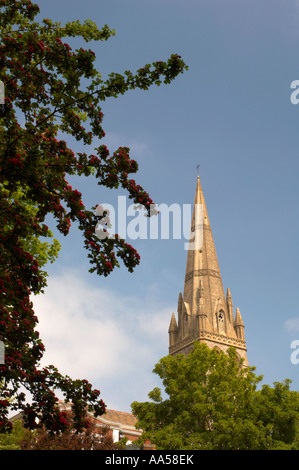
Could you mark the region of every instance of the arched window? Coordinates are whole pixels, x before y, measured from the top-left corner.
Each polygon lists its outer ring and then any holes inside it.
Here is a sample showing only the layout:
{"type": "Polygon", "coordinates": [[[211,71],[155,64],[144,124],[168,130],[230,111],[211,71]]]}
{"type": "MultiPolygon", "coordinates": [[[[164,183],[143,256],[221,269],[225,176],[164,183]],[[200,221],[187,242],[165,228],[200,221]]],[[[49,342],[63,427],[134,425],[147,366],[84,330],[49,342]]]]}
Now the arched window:
{"type": "Polygon", "coordinates": [[[225,314],[223,310],[220,310],[217,314],[217,319],[218,329],[219,333],[225,333],[225,314]]]}

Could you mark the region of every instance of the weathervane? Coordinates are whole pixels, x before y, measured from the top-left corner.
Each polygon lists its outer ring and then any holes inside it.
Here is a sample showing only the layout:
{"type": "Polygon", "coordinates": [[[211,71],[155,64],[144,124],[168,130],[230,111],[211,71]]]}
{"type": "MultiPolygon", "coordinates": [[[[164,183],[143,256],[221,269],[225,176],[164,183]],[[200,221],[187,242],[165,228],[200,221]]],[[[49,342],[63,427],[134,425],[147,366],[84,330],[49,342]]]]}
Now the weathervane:
{"type": "Polygon", "coordinates": [[[198,175],[199,177],[199,171],[200,165],[199,164],[196,166],[198,175]]]}

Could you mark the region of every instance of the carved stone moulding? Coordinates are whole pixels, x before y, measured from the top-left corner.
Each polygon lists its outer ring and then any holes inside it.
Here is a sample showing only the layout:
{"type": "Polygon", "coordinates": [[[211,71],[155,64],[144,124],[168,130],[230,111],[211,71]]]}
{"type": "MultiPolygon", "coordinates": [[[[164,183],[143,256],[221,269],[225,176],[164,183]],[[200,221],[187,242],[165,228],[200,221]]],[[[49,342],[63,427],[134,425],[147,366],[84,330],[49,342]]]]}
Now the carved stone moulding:
{"type": "Polygon", "coordinates": [[[246,351],[246,345],[245,341],[234,338],[229,337],[215,333],[207,331],[202,331],[198,334],[193,334],[182,340],[178,342],[173,346],[169,346],[169,353],[171,354],[180,353],[184,353],[187,348],[192,346],[193,342],[197,340],[204,342],[205,340],[210,343],[218,343],[222,345],[226,345],[228,347],[234,347],[237,349],[241,349],[246,351]]]}

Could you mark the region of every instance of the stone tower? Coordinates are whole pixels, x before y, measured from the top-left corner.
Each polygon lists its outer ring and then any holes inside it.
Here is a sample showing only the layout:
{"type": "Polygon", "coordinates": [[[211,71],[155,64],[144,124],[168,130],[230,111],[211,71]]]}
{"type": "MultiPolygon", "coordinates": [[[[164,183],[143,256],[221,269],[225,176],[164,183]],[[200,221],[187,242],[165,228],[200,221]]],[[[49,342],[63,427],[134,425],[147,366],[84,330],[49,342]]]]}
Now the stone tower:
{"type": "Polygon", "coordinates": [[[248,365],[243,321],[238,307],[234,318],[233,306],[231,294],[229,288],[225,295],[208,214],[199,177],[198,175],[191,227],[191,231],[188,252],[183,295],[179,293],[178,306],[178,319],[172,313],[169,329],[169,354],[174,355],[181,353],[188,354],[195,339],[205,343],[211,348],[216,347],[224,351],[229,347],[235,347],[239,356],[244,359],[244,364],[248,365]]]}

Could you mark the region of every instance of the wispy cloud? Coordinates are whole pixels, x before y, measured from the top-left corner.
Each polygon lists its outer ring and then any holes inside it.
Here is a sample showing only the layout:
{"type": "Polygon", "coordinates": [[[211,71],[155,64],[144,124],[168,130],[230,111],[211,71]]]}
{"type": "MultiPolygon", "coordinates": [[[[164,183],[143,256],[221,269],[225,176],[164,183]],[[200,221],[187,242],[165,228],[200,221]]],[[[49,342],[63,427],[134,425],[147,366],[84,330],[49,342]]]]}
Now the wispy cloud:
{"type": "Polygon", "coordinates": [[[60,372],[74,378],[85,378],[102,391],[102,397],[109,407],[125,408],[124,411],[131,411],[127,408],[133,400],[145,399],[155,381],[152,372],[153,366],[162,356],[167,354],[168,341],[167,334],[169,321],[173,306],[163,309],[159,308],[155,301],[119,296],[117,292],[91,286],[74,273],[66,271],[60,275],[49,279],[46,293],[33,298],[34,307],[39,319],[39,332],[46,349],[42,363],[43,367],[54,363],[60,372]]]}

